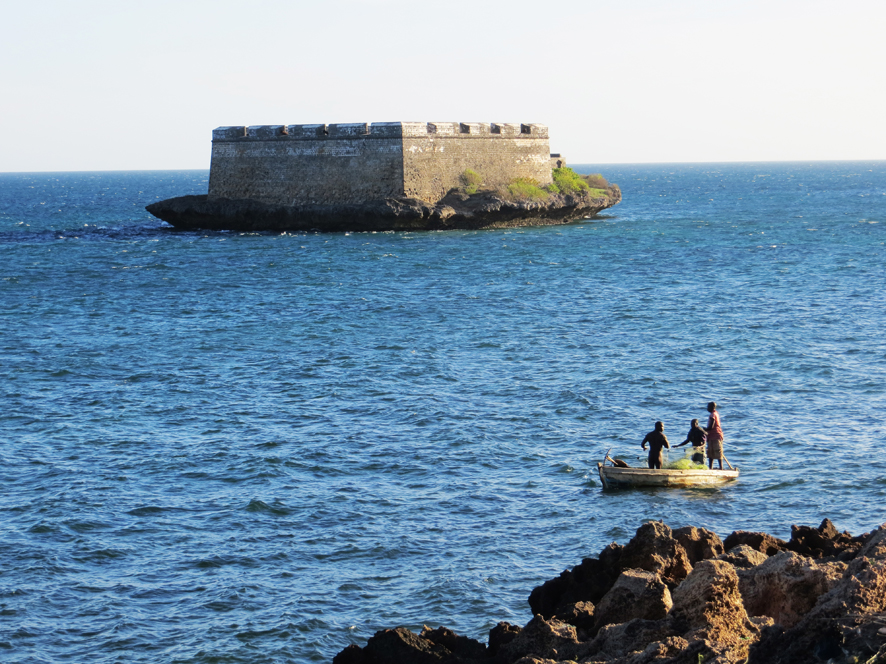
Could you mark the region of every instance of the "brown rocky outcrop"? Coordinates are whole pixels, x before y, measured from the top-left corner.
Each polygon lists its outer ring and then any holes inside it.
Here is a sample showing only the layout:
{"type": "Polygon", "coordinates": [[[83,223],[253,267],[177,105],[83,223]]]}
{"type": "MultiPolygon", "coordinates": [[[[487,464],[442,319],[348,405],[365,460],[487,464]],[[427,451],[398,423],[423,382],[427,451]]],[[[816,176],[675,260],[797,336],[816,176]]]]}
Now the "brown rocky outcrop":
{"type": "Polygon", "coordinates": [[[618,560],[621,569],[642,569],[659,575],[665,583],[672,588],[682,581],[692,569],[687,552],[673,536],[671,529],[661,522],[647,522],[638,529],[634,538],[624,548],[618,560]]]}
{"type": "Polygon", "coordinates": [[[481,659],[487,656],[487,646],[473,639],[459,635],[447,628],[441,627],[434,629],[425,626],[419,636],[445,648],[457,658],[467,660],[481,659]]]}
{"type": "Polygon", "coordinates": [[[599,558],[587,558],[571,570],[566,570],[557,577],[548,581],[532,590],[528,599],[530,607],[534,614],[551,617],[564,608],[577,602],[590,602],[596,604],[614,584],[621,571],[618,561],[623,546],[611,544],[601,551],[599,558]]]}
{"type": "Polygon", "coordinates": [[[694,565],[701,560],[716,558],[725,552],[722,540],[714,533],[703,528],[698,528],[689,526],[674,530],[672,534],[674,539],[683,547],[687,554],[690,565],[694,565]]]}
{"type": "Polygon", "coordinates": [[[488,652],[489,656],[495,656],[501,648],[512,641],[522,631],[522,627],[503,621],[490,630],[488,646],[488,652]]]}
{"type": "Polygon", "coordinates": [[[737,568],[751,568],[764,562],[768,559],[767,555],[745,544],[741,544],[716,557],[719,560],[723,560],[730,563],[737,568]]]}
{"type": "Polygon", "coordinates": [[[651,620],[635,619],[624,623],[603,627],[588,646],[586,657],[589,661],[603,661],[618,660],[638,651],[643,651],[649,644],[658,643],[676,636],[668,620],[651,620]]]}
{"type": "Polygon", "coordinates": [[[496,664],[513,664],[524,657],[530,656],[542,659],[564,660],[573,658],[579,645],[575,627],[555,619],[545,620],[541,615],[536,615],[521,631],[514,639],[499,648],[495,658],[496,664]]]}
{"type": "Polygon", "coordinates": [[[338,654],[333,660],[333,664],[445,664],[464,661],[455,655],[447,648],[401,627],[396,629],[382,630],[369,639],[366,646],[361,650],[350,646],[338,654]]]}
{"type": "Polygon", "coordinates": [[[755,550],[770,556],[782,551],[788,550],[787,542],[762,532],[749,532],[740,530],[734,532],[728,536],[724,542],[724,549],[728,551],[739,545],[746,545],[755,550]]]}
{"type": "Polygon", "coordinates": [[[739,588],[739,580],[734,567],[727,562],[716,560],[700,561],[688,577],[673,593],[673,607],[669,615],[673,629],[689,642],[704,641],[711,652],[721,655],[728,651],[740,658],[746,655],[750,640],[758,635],[759,630],[750,620],[745,610],[739,588]]]}
{"type": "Polygon", "coordinates": [[[606,625],[622,623],[635,619],[655,620],[664,618],[672,606],[671,595],[667,586],[656,573],[628,568],[621,574],[614,585],[595,608],[595,620],[594,629],[598,629],[606,625]]]}
{"type": "Polygon", "coordinates": [[[753,647],[751,661],[757,664],[791,664],[803,661],[823,661],[853,656],[865,661],[880,653],[879,661],[886,661],[886,635],[873,630],[872,625],[886,625],[886,525],[871,533],[853,561],[849,563],[843,576],[829,591],[820,597],[813,608],[792,628],[786,630],[780,625],[764,631],[764,637],[753,647]]]}
{"type": "Polygon", "coordinates": [[[146,210],[156,217],[180,229],[288,232],[293,231],[341,232],[346,231],[398,231],[469,229],[563,224],[580,219],[589,218],[621,201],[621,191],[617,185],[610,185],[602,196],[594,196],[587,192],[573,195],[551,194],[544,200],[513,201],[505,200],[492,193],[482,193],[468,197],[451,194],[435,205],[418,199],[406,198],[390,198],[358,204],[318,205],[279,205],[246,199],[210,198],[206,195],[190,195],[159,201],[147,206],[146,210]]]}
{"type": "Polygon", "coordinates": [[[595,606],[590,602],[578,602],[562,607],[555,616],[556,619],[576,627],[579,637],[585,636],[592,631],[595,625],[595,606]]]}
{"type": "Polygon", "coordinates": [[[841,560],[845,561],[853,559],[863,545],[863,537],[856,538],[851,536],[848,532],[839,533],[829,519],[824,519],[818,528],[813,528],[808,526],[796,525],[791,526],[791,538],[787,544],[788,549],[804,556],[816,559],[822,558],[837,557],[841,560]]]}
{"type": "MultiPolygon", "coordinates": [[[[638,528],[635,535],[627,545],[610,544],[602,550],[598,558],[588,558],[571,570],[566,570],[557,577],[532,590],[528,601],[533,612],[546,617],[553,617],[564,607],[577,602],[590,602],[596,605],[611,588],[624,570],[639,569],[657,574],[671,588],[675,587],[692,569],[687,552],[673,536],[671,529],[661,522],[647,522],[638,528]]],[[[716,547],[700,528],[696,534],[695,552],[714,551],[716,547]]]]}
{"type": "Polygon", "coordinates": [[[841,580],[847,564],[838,562],[820,564],[815,561],[792,552],[781,552],[758,565],[745,570],[739,570],[739,588],[746,611],[752,616],[769,616],[777,623],[786,628],[792,627],[813,608],[819,597],[832,589],[841,580]]]}
{"type": "Polygon", "coordinates": [[[361,648],[351,645],[336,656],[334,664],[564,664],[568,662],[620,664],[802,664],[818,662],[886,664],[886,526],[857,537],[838,532],[827,519],[817,528],[793,526],[790,543],[763,533],[736,531],[721,545],[716,535],[702,529],[684,528],[673,531],[660,522],[644,523],[626,546],[608,545],[601,553],[533,590],[529,600],[551,611],[551,615],[537,614],[523,628],[502,621],[489,632],[489,646],[441,627],[415,634],[403,628],[379,631],[361,648]],[[792,549],[803,547],[814,554],[807,557],[792,549]]]}

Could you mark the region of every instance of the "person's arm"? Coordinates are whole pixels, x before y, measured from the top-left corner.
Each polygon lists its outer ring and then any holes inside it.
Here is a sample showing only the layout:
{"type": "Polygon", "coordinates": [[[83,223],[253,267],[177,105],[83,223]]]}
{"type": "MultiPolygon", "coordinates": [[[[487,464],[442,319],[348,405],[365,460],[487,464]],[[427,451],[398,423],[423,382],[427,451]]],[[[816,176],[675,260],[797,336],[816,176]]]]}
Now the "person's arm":
{"type": "Polygon", "coordinates": [[[668,440],[666,436],[663,433],[662,437],[664,442],[664,447],[670,449],[670,445],[668,440]]]}
{"type": "Polygon", "coordinates": [[[675,448],[684,446],[690,443],[690,439],[687,437],[683,442],[674,446],[675,448]]]}
{"type": "Polygon", "coordinates": [[[648,440],[649,437],[648,433],[644,438],[641,444],[642,449],[645,451],[646,449],[646,444],[648,440]]]}

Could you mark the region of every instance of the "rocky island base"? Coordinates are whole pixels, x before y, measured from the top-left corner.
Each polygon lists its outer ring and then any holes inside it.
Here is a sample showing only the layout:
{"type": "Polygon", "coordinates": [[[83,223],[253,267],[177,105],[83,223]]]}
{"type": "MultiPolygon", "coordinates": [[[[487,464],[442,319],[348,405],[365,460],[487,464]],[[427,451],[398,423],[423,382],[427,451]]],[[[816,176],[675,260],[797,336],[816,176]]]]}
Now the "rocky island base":
{"type": "Polygon", "coordinates": [[[488,645],[441,627],[416,634],[404,628],[378,631],[363,648],[351,644],[334,658],[334,664],[555,664],[580,663],[641,664],[804,664],[816,662],[874,664],[886,662],[886,525],[858,537],[839,532],[827,518],[819,527],[793,526],[789,542],[761,532],[736,531],[723,540],[704,528],[687,527],[674,530],[659,522],[644,523],[627,545],[613,544],[530,592],[529,603],[534,616],[524,627],[501,621],[490,631],[488,645]]]}
{"type": "Polygon", "coordinates": [[[188,229],[285,232],[290,231],[310,231],[333,232],[443,230],[511,227],[533,225],[556,225],[591,217],[621,201],[621,191],[617,185],[609,185],[607,189],[573,194],[552,194],[541,200],[508,200],[493,193],[483,192],[472,195],[454,192],[434,205],[418,199],[391,198],[359,204],[323,205],[275,205],[247,199],[211,198],[206,195],[183,196],[160,201],[147,206],[147,211],[177,228],[188,229]]]}

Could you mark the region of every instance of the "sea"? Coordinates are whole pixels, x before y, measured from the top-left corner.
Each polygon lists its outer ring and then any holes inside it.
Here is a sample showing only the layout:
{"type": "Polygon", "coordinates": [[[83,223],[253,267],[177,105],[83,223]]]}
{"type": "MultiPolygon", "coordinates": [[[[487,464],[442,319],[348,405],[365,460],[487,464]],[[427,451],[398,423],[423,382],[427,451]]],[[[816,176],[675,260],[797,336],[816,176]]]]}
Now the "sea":
{"type": "MultiPolygon", "coordinates": [[[[533,588],[614,542],[625,544],[645,521],[708,528],[724,538],[738,528],[789,538],[792,524],[817,526],[826,517],[855,536],[886,522],[886,162],[576,165],[621,185],[624,202],[592,219],[556,226],[471,231],[277,234],[176,230],[145,212],[145,204],[177,195],[206,193],[207,171],[0,173],[0,662],[328,663],[347,644],[363,645],[378,629],[445,626],[483,642],[499,620],[524,625],[532,616],[526,599],[533,588]],[[682,442],[694,417],[705,423],[707,402],[717,401],[725,437],[725,456],[742,471],[738,482],[714,489],[602,490],[596,467],[608,451],[642,467],[641,440],[660,419],[672,444],[682,442]]],[[[670,462],[682,457],[685,447],[668,451],[670,462]]]]}

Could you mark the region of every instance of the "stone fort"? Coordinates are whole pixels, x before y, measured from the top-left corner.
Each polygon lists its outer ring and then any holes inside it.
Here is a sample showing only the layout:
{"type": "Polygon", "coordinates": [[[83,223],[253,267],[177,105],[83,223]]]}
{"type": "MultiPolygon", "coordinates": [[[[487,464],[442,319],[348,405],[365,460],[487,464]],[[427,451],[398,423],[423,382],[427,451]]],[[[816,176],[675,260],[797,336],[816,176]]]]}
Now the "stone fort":
{"type": "Polygon", "coordinates": [[[531,178],[543,186],[552,182],[552,167],[565,164],[550,152],[547,125],[533,124],[387,122],[371,123],[241,126],[220,127],[213,131],[208,199],[246,199],[281,205],[319,205],[358,204],[390,198],[414,198],[435,204],[453,189],[463,185],[462,176],[467,169],[477,172],[487,187],[506,185],[518,178],[531,178]]]}

